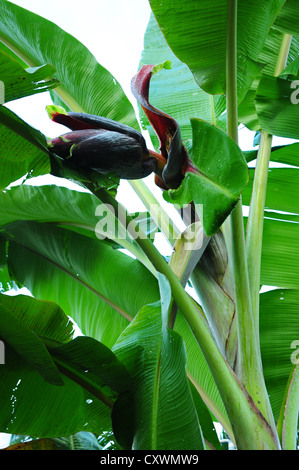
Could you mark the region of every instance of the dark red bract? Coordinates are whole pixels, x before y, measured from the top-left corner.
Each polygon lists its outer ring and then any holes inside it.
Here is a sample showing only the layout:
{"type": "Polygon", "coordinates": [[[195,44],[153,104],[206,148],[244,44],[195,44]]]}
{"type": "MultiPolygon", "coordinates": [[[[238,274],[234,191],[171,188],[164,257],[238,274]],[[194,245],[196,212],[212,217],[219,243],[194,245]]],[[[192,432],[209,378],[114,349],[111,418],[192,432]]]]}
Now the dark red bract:
{"type": "Polygon", "coordinates": [[[69,127],[72,131],[48,141],[48,145],[50,150],[60,157],[66,160],[69,164],[77,169],[86,169],[96,171],[103,174],[112,174],[120,178],[127,179],[139,179],[145,177],[157,169],[157,160],[150,155],[143,137],[139,132],[130,127],[103,117],[82,113],[63,113],[55,112],[50,115],[53,121],[69,127]]]}

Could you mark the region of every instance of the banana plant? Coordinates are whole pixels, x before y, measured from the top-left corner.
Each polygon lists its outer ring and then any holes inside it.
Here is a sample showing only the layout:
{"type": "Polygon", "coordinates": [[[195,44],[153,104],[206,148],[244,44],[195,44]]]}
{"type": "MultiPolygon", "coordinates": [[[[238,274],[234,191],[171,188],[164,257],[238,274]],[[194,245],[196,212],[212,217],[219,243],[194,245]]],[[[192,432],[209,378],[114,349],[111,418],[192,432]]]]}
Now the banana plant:
{"type": "Polygon", "coordinates": [[[117,450],[192,450],[223,449],[214,425],[218,422],[237,450],[287,450],[296,448],[299,405],[299,351],[298,202],[299,148],[297,95],[299,68],[299,8],[294,0],[259,1],[230,0],[173,2],[170,10],[167,0],[150,0],[151,15],[144,37],[144,48],[131,87],[138,106],[138,115],[119,84],[82,43],[51,22],[8,1],[0,0],[0,77],[5,86],[4,102],[0,107],[0,286],[0,338],[6,355],[1,365],[0,431],[34,438],[28,448],[56,448],[55,441],[71,436],[112,435],[117,450]],[[48,117],[68,129],[51,139],[12,112],[5,103],[47,90],[49,94],[48,117]],[[141,217],[129,212],[117,192],[124,178],[146,208],[141,217]],[[239,129],[244,126],[255,134],[254,150],[241,150],[239,129]],[[155,198],[149,178],[170,208],[182,217],[183,230],[155,198]],[[58,184],[30,185],[31,177],[50,174],[57,177],[58,184]],[[171,246],[171,257],[164,256],[153,236],[159,231],[171,246]],[[7,295],[15,287],[26,287],[31,295],[7,295]],[[275,136],[293,139],[289,144],[275,145],[275,136]],[[74,335],[73,322],[80,328],[79,336],[74,335]],[[65,187],[65,180],[75,182],[75,187],[65,187]],[[53,47],[49,47],[55,37],[61,38],[53,47]],[[149,132],[150,144],[144,139],[145,131],[149,132]]]}

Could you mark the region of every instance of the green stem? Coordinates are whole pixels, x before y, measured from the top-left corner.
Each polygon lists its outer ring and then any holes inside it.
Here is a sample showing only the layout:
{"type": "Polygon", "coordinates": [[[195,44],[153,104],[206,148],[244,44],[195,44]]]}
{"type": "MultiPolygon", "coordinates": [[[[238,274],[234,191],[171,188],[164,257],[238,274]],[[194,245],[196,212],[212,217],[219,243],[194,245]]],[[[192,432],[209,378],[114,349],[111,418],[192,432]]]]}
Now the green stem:
{"type": "Polygon", "coordinates": [[[180,234],[179,229],[175,225],[161,205],[159,203],[153,194],[147,186],[142,180],[130,180],[129,183],[145,206],[150,212],[150,214],[161,231],[165,236],[169,242],[172,247],[180,234]]]}
{"type": "MultiPolygon", "coordinates": [[[[136,240],[142,249],[158,272],[162,273],[168,280],[171,287],[173,297],[188,324],[204,355],[226,407],[239,448],[256,449],[264,448],[275,449],[280,447],[275,435],[242,386],[218,348],[209,328],[208,324],[201,310],[187,293],[177,277],[163,257],[155,247],[149,238],[142,236],[136,240]]],[[[117,202],[104,190],[99,190],[98,195],[102,202],[110,205],[114,207],[117,214],[117,202]]],[[[136,234],[133,224],[134,220],[127,214],[127,228],[131,227],[136,234]]]]}
{"type": "Polygon", "coordinates": [[[274,75],[276,77],[284,70],[289,52],[290,47],[292,39],[292,35],[286,34],[284,34],[281,45],[278,57],[276,64],[274,75]]]}
{"type": "Polygon", "coordinates": [[[215,112],[214,95],[210,95],[211,103],[211,120],[213,125],[215,126],[217,125],[216,120],[215,112]]]}
{"type": "Polygon", "coordinates": [[[262,131],[255,172],[249,216],[247,226],[246,244],[247,252],[248,270],[252,304],[255,327],[257,338],[259,335],[259,302],[260,280],[261,258],[263,230],[264,213],[269,164],[271,152],[272,136],[262,131]]]}
{"type": "MultiPolygon", "coordinates": [[[[258,153],[254,178],[251,203],[247,226],[246,246],[248,265],[249,282],[251,294],[251,299],[256,332],[257,337],[259,332],[259,300],[260,282],[261,260],[262,248],[263,228],[264,214],[269,165],[271,154],[272,136],[262,130],[260,144],[258,153]]],[[[292,37],[286,33],[283,37],[279,55],[277,61],[275,71],[275,76],[278,76],[283,70],[285,66],[292,37]]]]}
{"type": "MultiPolygon", "coordinates": [[[[236,317],[238,336],[238,362],[237,371],[239,379],[273,430],[276,428],[264,380],[258,341],[257,341],[251,302],[246,251],[243,218],[242,199],[241,197],[230,217],[231,227],[231,247],[235,289],[236,317]]],[[[227,18],[226,83],[227,115],[227,133],[238,145],[238,119],[237,96],[237,0],[228,0],[227,18]]]]}

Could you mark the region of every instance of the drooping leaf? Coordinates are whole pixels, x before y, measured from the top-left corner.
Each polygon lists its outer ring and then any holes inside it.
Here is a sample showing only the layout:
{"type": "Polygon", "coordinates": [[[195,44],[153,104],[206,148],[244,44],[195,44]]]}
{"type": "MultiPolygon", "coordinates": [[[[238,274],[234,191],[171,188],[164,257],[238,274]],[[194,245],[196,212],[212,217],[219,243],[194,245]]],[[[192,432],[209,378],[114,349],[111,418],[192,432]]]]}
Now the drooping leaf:
{"type": "Polygon", "coordinates": [[[8,262],[13,279],[17,279],[31,291],[36,298],[51,300],[61,306],[65,313],[71,316],[81,329],[84,334],[94,337],[108,346],[112,346],[123,329],[144,304],[157,300],[159,296],[156,278],[138,261],[114,248],[105,242],[80,235],[75,232],[44,223],[40,224],[31,222],[25,223],[20,222],[6,227],[2,235],[12,240],[9,245],[8,262]]]}
{"type": "Polygon", "coordinates": [[[59,80],[49,78],[55,73],[54,67],[48,64],[42,65],[40,67],[32,68],[23,68],[18,61],[13,58],[6,53],[0,50],[0,58],[1,80],[4,85],[4,100],[1,104],[37,93],[45,92],[59,85],[59,80]]]}
{"type": "Polygon", "coordinates": [[[28,326],[22,322],[21,318],[30,310],[31,315],[33,310],[39,315],[44,312],[48,316],[47,310],[58,309],[54,304],[45,303],[26,296],[22,296],[12,297],[2,294],[0,298],[0,337],[4,340],[5,344],[9,344],[28,364],[40,373],[42,377],[50,383],[57,385],[63,385],[63,382],[57,369],[50,355],[42,341],[28,326]]]}
{"type": "Polygon", "coordinates": [[[38,131],[34,129],[9,110],[3,106],[0,106],[0,133],[1,137],[0,146],[0,189],[6,188],[6,186],[24,176],[35,176],[50,173],[50,162],[47,149],[45,137],[38,131]]]}
{"type": "Polygon", "coordinates": [[[299,82],[287,79],[277,78],[264,75],[261,79],[258,86],[255,97],[255,105],[260,128],[273,135],[295,139],[299,138],[298,126],[297,124],[299,115],[298,98],[298,88],[299,82]]]}
{"type": "Polygon", "coordinates": [[[193,135],[193,142],[191,160],[186,170],[186,175],[180,187],[176,190],[170,190],[164,193],[165,200],[179,204],[187,204],[193,201],[201,212],[200,216],[207,236],[216,233],[237,202],[241,193],[248,181],[248,171],[246,162],[240,148],[223,131],[212,125],[203,121],[192,119],[193,135]]]}
{"type": "Polygon", "coordinates": [[[138,314],[130,325],[123,333],[113,350],[134,376],[136,386],[134,396],[135,426],[133,440],[133,449],[172,450],[203,449],[202,437],[185,371],[186,361],[184,346],[182,340],[178,334],[169,329],[166,324],[169,300],[165,302],[166,312],[161,314],[160,304],[155,304],[143,308],[138,314]]]}
{"type": "MultiPolygon", "coordinates": [[[[73,434],[81,429],[99,433],[110,428],[110,407],[108,407],[92,393],[79,385],[65,375],[59,374],[63,382],[59,386],[51,384],[44,379],[36,368],[36,364],[42,357],[41,352],[35,349],[30,362],[19,354],[6,341],[5,346],[5,366],[0,368],[1,384],[0,400],[2,412],[0,418],[0,428],[1,432],[29,435],[35,437],[50,437],[73,434]]],[[[73,328],[69,319],[59,307],[47,302],[41,302],[35,299],[18,296],[6,301],[17,305],[16,317],[23,326],[38,340],[56,345],[60,343],[62,349],[64,344],[67,348],[74,344],[69,342],[73,328]]],[[[96,353],[94,346],[90,351],[89,357],[93,357],[96,353]]],[[[17,336],[11,345],[15,347],[17,336]]]]}
{"type": "Polygon", "coordinates": [[[0,39],[14,52],[18,55],[31,67],[50,64],[56,69],[55,77],[62,83],[61,87],[56,88],[55,93],[59,94],[58,104],[62,101],[69,110],[70,106],[73,111],[81,111],[104,116],[122,122],[138,129],[134,111],[132,106],[119,84],[109,72],[97,62],[95,58],[83,44],[53,23],[8,1],[0,0],[0,39]],[[53,38],[55,38],[55,47],[49,47],[49,44],[53,44],[53,38]]]}
{"type": "Polygon", "coordinates": [[[87,192],[77,191],[54,185],[35,186],[25,185],[21,185],[12,188],[4,192],[0,193],[0,213],[1,225],[5,225],[20,220],[29,220],[41,222],[49,222],[92,238],[109,240],[116,246],[121,246],[128,250],[146,265],[149,266],[147,259],[136,243],[134,239],[129,237],[121,222],[117,222],[115,212],[109,212],[104,204],[95,196],[87,192]]]}

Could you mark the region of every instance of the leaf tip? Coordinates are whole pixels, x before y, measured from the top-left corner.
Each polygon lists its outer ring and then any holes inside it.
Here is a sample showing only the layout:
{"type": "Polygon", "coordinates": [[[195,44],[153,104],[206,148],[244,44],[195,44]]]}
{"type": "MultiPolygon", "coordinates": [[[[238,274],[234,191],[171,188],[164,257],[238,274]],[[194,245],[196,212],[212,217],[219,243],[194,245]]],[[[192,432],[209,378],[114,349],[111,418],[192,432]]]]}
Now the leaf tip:
{"type": "Polygon", "coordinates": [[[64,108],[63,108],[60,106],[52,105],[48,105],[47,107],[46,105],[46,110],[50,119],[55,122],[55,119],[57,115],[61,115],[62,114],[67,115],[67,113],[64,108]]]}

